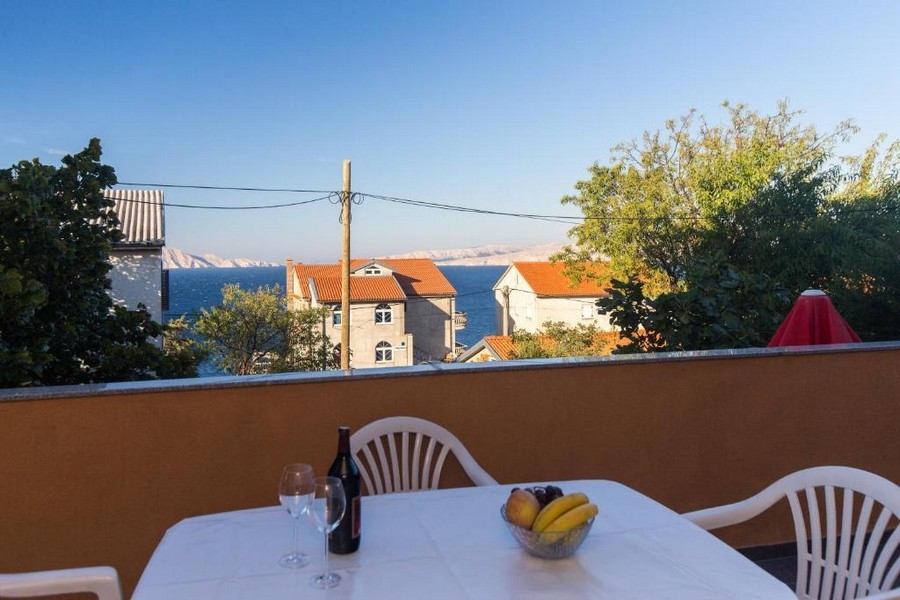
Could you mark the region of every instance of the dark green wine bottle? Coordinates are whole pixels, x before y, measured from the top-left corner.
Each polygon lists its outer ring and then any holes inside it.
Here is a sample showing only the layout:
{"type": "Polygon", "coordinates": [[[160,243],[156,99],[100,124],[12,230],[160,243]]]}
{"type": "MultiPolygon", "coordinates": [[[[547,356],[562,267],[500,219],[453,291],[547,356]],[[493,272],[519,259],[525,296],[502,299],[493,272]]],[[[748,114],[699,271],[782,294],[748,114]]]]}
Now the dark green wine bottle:
{"type": "Polygon", "coordinates": [[[351,454],[350,447],[350,431],[348,427],[341,426],[339,430],[338,450],[337,455],[329,470],[327,475],[339,478],[342,482],[346,497],[346,504],[345,515],[335,530],[329,534],[328,545],[330,551],[337,554],[348,554],[358,550],[361,537],[361,490],[359,469],[351,454]]]}

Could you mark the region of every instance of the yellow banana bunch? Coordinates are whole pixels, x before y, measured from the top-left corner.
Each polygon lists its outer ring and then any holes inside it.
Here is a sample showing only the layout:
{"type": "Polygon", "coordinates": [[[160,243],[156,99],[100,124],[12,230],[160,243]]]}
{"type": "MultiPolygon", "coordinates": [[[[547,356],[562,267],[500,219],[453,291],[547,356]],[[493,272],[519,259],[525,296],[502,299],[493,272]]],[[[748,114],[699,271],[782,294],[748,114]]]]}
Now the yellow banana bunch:
{"type": "Polygon", "coordinates": [[[581,525],[598,514],[599,510],[595,504],[589,502],[575,507],[564,513],[544,528],[543,532],[545,533],[569,531],[581,525]]]}
{"type": "Polygon", "coordinates": [[[577,527],[597,514],[599,510],[595,504],[589,502],[588,497],[583,493],[570,493],[557,498],[549,503],[539,512],[532,525],[532,530],[536,532],[553,532],[566,531],[577,527]]]}

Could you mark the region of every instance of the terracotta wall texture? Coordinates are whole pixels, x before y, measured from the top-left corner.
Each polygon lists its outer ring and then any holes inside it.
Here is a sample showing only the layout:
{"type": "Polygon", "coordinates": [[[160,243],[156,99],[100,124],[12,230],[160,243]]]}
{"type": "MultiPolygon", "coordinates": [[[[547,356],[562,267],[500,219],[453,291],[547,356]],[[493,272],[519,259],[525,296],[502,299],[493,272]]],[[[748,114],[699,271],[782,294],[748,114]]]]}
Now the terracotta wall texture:
{"type": "MultiPolygon", "coordinates": [[[[900,460],[893,447],[900,416],[900,344],[862,344],[839,348],[761,350],[561,361],[527,361],[314,374],[0,391],[0,572],[107,564],[117,568],[129,593],[166,529],[180,520],[194,515],[277,504],[276,483],[284,463],[303,461],[324,472],[335,454],[337,426],[356,428],[385,415],[414,415],[435,421],[454,431],[485,469],[503,484],[591,478],[618,480],[681,512],[744,498],[782,475],[807,466],[834,464],[857,466],[900,482],[900,460]]],[[[727,542],[744,547],[792,540],[793,531],[786,511],[776,510],[750,523],[720,532],[727,542]]],[[[467,485],[462,469],[451,463],[445,475],[445,486],[467,485]]]]}

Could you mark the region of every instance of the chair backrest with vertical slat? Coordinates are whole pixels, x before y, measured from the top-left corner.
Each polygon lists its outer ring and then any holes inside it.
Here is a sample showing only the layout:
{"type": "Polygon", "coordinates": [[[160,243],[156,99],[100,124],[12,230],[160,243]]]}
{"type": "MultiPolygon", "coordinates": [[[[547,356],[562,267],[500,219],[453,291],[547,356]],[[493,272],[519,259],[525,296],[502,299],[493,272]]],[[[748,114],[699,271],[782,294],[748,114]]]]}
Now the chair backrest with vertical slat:
{"type": "Polygon", "coordinates": [[[794,518],[798,560],[796,591],[798,598],[806,600],[849,600],[857,598],[900,599],[900,487],[879,475],[855,468],[838,466],[824,466],[802,470],[783,477],[752,497],[733,504],[695,511],[684,516],[705,529],[715,529],[742,522],[758,515],[783,498],[787,498],[794,518]]]}
{"type": "Polygon", "coordinates": [[[900,574],[900,530],[898,520],[900,513],[900,487],[872,473],[839,467],[822,467],[814,473],[798,472],[784,489],[794,518],[798,555],[797,592],[799,598],[842,600],[864,597],[896,588],[900,574]]]}
{"type": "Polygon", "coordinates": [[[491,485],[497,483],[474,459],[454,434],[434,423],[420,418],[400,416],[382,419],[362,427],[351,436],[351,450],[359,467],[365,490],[369,494],[377,494],[438,488],[443,467],[447,457],[451,452],[456,456],[466,473],[476,485],[491,485]]]}

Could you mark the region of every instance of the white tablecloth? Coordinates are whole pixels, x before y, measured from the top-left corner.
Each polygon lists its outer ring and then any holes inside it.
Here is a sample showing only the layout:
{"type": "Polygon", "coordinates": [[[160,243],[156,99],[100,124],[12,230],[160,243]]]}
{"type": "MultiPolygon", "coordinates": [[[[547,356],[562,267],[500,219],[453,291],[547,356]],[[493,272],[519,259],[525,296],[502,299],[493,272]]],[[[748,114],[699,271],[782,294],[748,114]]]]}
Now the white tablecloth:
{"type": "Polygon", "coordinates": [[[271,507],[189,518],[170,528],[147,565],[132,600],[269,600],[311,598],[408,599],[568,599],[603,598],[620,600],[643,599],[795,599],[790,589],[734,550],[665,507],[619,483],[597,480],[556,482],[566,492],[584,491],[601,509],[588,538],[572,558],[545,561],[521,551],[498,514],[513,485],[477,487],[365,497],[362,506],[362,542],[359,551],[348,556],[330,555],[331,566],[344,577],[340,586],[325,592],[308,586],[308,579],[322,569],[324,539],[308,521],[302,519],[301,548],[313,557],[310,566],[291,571],[278,566],[278,557],[291,549],[292,521],[284,509],[271,507]]]}

